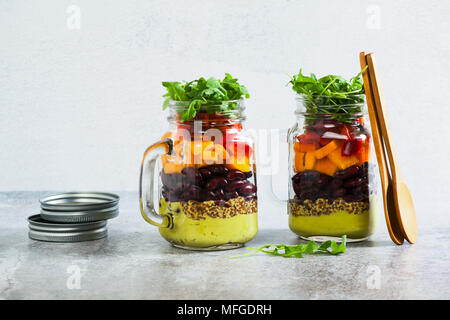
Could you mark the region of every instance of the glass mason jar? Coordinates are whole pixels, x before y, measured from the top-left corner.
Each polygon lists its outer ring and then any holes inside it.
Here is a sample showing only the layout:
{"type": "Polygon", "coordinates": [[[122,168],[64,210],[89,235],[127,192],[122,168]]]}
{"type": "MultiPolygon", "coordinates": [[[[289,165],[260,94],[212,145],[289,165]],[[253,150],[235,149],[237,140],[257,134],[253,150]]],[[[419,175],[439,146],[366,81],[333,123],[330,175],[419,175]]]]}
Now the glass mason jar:
{"type": "Polygon", "coordinates": [[[311,108],[311,96],[297,95],[296,123],[288,132],[289,156],[289,194],[288,209],[290,229],[303,239],[321,241],[339,238],[346,234],[348,241],[361,241],[367,239],[374,231],[376,213],[375,184],[373,172],[376,168],[371,159],[371,136],[364,95],[352,96],[352,99],[341,99],[335,107],[336,113],[320,113],[322,103],[330,110],[328,97],[322,96],[314,97],[314,109],[311,108]],[[349,113],[343,115],[342,106],[349,113]],[[307,108],[316,112],[307,113],[307,108]],[[351,112],[356,109],[360,112],[351,112]]]}
{"type": "Polygon", "coordinates": [[[257,232],[257,209],[256,176],[253,139],[244,129],[243,100],[225,101],[220,105],[202,105],[193,120],[181,121],[180,114],[189,107],[189,102],[169,101],[170,114],[168,118],[170,129],[159,141],[147,148],[142,159],[140,179],[140,208],[143,218],[149,223],[158,227],[161,235],[174,246],[194,250],[223,250],[241,247],[245,243],[254,238],[257,232]],[[228,105],[233,108],[223,108],[228,105]],[[156,206],[154,200],[157,196],[156,206]]]}

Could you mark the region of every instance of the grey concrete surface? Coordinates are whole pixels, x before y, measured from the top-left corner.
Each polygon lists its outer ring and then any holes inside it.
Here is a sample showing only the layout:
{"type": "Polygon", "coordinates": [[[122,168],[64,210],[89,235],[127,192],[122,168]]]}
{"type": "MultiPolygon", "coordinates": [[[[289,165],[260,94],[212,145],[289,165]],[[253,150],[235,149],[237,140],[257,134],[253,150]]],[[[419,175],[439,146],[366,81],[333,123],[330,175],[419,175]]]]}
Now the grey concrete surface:
{"type": "MultiPolygon", "coordinates": [[[[440,226],[421,224],[419,240],[415,245],[396,246],[389,240],[384,222],[380,221],[376,232],[369,241],[357,244],[349,244],[347,252],[339,256],[306,256],[302,259],[288,259],[263,255],[234,259],[229,257],[247,252],[246,248],[220,252],[192,252],[172,247],[160,237],[156,229],[146,223],[138,214],[136,193],[121,193],[121,216],[109,222],[109,234],[107,238],[95,241],[69,244],[39,242],[28,239],[26,217],[39,211],[38,199],[48,193],[42,192],[15,192],[11,193],[0,193],[0,299],[367,299],[450,299],[450,257],[448,249],[450,227],[444,225],[440,226]],[[79,289],[73,277],[75,269],[80,271],[79,289]]],[[[282,243],[293,244],[299,241],[288,229],[286,216],[281,208],[277,219],[276,215],[260,216],[260,233],[248,245],[254,247],[269,243],[282,243]]]]}

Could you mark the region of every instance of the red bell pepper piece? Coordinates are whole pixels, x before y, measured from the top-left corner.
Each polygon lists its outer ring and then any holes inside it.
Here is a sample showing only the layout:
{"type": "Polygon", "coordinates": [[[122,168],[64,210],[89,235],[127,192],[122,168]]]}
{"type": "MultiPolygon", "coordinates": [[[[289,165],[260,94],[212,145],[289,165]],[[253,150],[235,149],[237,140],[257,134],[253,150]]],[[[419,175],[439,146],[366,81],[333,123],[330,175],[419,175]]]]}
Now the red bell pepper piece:
{"type": "Polygon", "coordinates": [[[363,152],[362,151],[363,144],[362,139],[358,138],[354,138],[354,139],[347,140],[342,144],[341,151],[341,155],[344,156],[350,156],[356,154],[363,152]]]}
{"type": "Polygon", "coordinates": [[[245,155],[248,159],[252,153],[252,148],[246,143],[242,141],[233,140],[231,141],[226,143],[226,148],[227,150],[230,154],[235,156],[239,154],[240,155],[245,155]]]}
{"type": "Polygon", "coordinates": [[[346,124],[345,126],[343,126],[341,133],[343,135],[347,137],[347,140],[351,140],[351,128],[350,130],[346,124]]]}
{"type": "Polygon", "coordinates": [[[312,131],[306,131],[306,133],[298,136],[297,138],[300,143],[303,144],[314,144],[318,145],[320,141],[320,136],[316,133],[312,131]]]}

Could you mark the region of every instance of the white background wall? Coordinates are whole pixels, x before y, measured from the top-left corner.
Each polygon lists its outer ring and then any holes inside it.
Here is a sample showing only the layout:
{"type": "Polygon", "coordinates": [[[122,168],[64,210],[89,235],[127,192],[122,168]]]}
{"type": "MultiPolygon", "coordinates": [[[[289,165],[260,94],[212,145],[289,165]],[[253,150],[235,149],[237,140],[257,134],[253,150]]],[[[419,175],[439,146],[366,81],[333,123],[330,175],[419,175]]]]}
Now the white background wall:
{"type": "MultiPolygon", "coordinates": [[[[222,76],[225,71],[239,78],[250,90],[252,97],[247,103],[248,127],[257,129],[288,128],[294,121],[294,95],[286,85],[288,77],[300,69],[320,75],[332,73],[350,77],[359,70],[358,52],[371,49],[377,53],[392,131],[401,165],[416,201],[416,206],[422,217],[447,208],[449,170],[448,166],[450,79],[449,70],[450,44],[449,27],[450,1],[332,1],[294,1],[282,0],[260,1],[166,1],[49,1],[0,0],[0,191],[21,190],[136,190],[140,158],[146,146],[159,137],[166,129],[165,113],[161,111],[162,80],[190,80],[200,76],[222,76]],[[81,29],[72,29],[67,26],[68,8],[75,4],[81,11],[81,29]],[[378,10],[380,24],[376,24],[378,10]]],[[[281,210],[272,200],[267,176],[259,179],[260,197],[274,209],[281,210]]]]}

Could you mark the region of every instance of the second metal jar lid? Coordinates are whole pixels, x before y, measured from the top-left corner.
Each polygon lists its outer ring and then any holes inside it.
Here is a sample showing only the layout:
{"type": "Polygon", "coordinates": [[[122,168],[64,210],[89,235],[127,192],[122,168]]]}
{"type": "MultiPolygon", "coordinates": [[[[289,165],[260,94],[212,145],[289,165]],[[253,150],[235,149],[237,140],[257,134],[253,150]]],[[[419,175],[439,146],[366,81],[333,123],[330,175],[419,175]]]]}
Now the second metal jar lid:
{"type": "Polygon", "coordinates": [[[77,223],[73,224],[49,222],[44,220],[38,215],[33,215],[28,218],[29,224],[29,238],[36,240],[54,242],[76,242],[100,239],[106,237],[107,235],[106,221],[101,221],[85,223],[77,223]]]}

